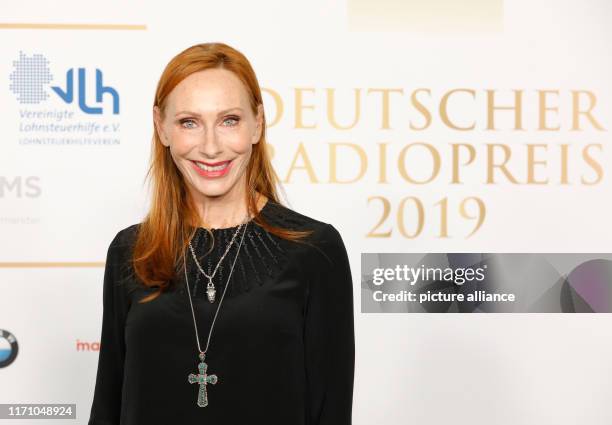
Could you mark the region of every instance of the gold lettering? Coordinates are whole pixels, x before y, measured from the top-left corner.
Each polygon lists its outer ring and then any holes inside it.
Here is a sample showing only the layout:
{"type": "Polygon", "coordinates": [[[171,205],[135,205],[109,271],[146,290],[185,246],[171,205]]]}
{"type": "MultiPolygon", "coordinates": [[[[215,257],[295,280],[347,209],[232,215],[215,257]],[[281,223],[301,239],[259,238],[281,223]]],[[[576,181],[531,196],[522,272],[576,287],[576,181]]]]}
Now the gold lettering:
{"type": "Polygon", "coordinates": [[[527,184],[544,184],[548,183],[548,179],[541,181],[536,181],[534,176],[536,171],[534,171],[535,165],[540,164],[545,165],[547,164],[546,160],[542,161],[543,160],[536,161],[535,158],[534,149],[537,147],[542,147],[547,148],[547,144],[527,144],[527,169],[528,175],[527,180],[527,184]]]}
{"type": "Polygon", "coordinates": [[[328,120],[333,127],[340,130],[345,130],[353,128],[358,122],[360,117],[360,102],[361,96],[360,89],[356,88],[354,90],[355,93],[354,98],[354,115],[352,123],[344,126],[338,124],[335,118],[335,89],[331,88],[326,89],[327,95],[327,114],[328,120]]]}
{"type": "Polygon", "coordinates": [[[447,126],[453,129],[463,131],[467,131],[472,130],[476,127],[474,121],[471,126],[467,127],[461,127],[456,125],[452,123],[448,115],[447,106],[448,100],[451,95],[458,92],[465,92],[471,94],[474,99],[475,97],[475,91],[470,89],[460,88],[451,90],[444,94],[441,100],[439,108],[439,112],[443,123],[447,126]]]}
{"type": "Polygon", "coordinates": [[[389,120],[389,96],[391,92],[403,94],[403,89],[392,89],[376,88],[372,88],[368,90],[368,94],[371,92],[382,92],[382,105],[381,109],[382,115],[382,124],[381,129],[390,129],[389,120]]]}
{"type": "Polygon", "coordinates": [[[388,143],[379,143],[379,176],[378,183],[388,183],[387,176],[387,149],[388,143]]]}
{"type": "Polygon", "coordinates": [[[425,119],[425,124],[421,127],[416,127],[412,124],[411,120],[409,124],[410,129],[415,130],[422,130],[426,129],[430,126],[432,119],[431,113],[428,110],[417,98],[417,93],[422,91],[431,96],[431,89],[421,88],[413,91],[411,95],[411,102],[416,109],[418,111],[422,114],[425,119]]]}
{"type": "Polygon", "coordinates": [[[589,182],[585,180],[583,176],[581,176],[581,183],[588,185],[594,185],[600,182],[603,177],[603,170],[601,164],[592,158],[589,154],[589,149],[594,146],[599,148],[601,152],[603,148],[601,144],[593,144],[583,147],[583,157],[586,163],[591,166],[591,168],[595,170],[597,174],[597,180],[589,182]]]}
{"type": "Polygon", "coordinates": [[[589,120],[593,126],[599,130],[606,130],[595,119],[590,113],[594,107],[596,102],[596,96],[592,92],[585,90],[572,90],[573,109],[572,120],[572,126],[571,130],[581,130],[579,122],[579,115],[586,115],[589,120]],[[579,98],[581,93],[588,95],[590,101],[590,105],[587,111],[580,111],[580,102],[579,98]]]}
{"type": "Polygon", "coordinates": [[[494,112],[497,110],[514,110],[515,115],[514,120],[515,123],[514,130],[524,130],[522,127],[522,90],[514,90],[515,96],[514,105],[508,106],[501,106],[495,105],[495,90],[486,90],[487,94],[487,130],[496,130],[494,122],[494,112]]]}
{"type": "Polygon", "coordinates": [[[315,92],[315,88],[295,88],[295,128],[308,129],[312,129],[316,128],[316,124],[308,125],[303,124],[303,117],[302,115],[303,109],[307,109],[314,110],[315,106],[313,105],[303,105],[303,92],[315,92]]]}
{"type": "Polygon", "coordinates": [[[519,183],[506,168],[505,165],[508,161],[510,157],[511,153],[510,149],[508,146],[501,144],[487,144],[487,177],[486,184],[495,184],[494,180],[493,175],[494,168],[499,168],[510,181],[517,184],[519,183]],[[494,153],[495,147],[501,147],[506,155],[502,164],[495,164],[494,153]]]}
{"type": "Polygon", "coordinates": [[[558,105],[554,107],[548,107],[546,103],[546,94],[559,94],[559,90],[538,90],[539,100],[539,125],[538,130],[542,130],[555,131],[560,129],[560,126],[558,125],[552,128],[547,127],[546,122],[546,111],[554,111],[558,113],[558,105]]]}
{"type": "Polygon", "coordinates": [[[292,174],[294,170],[300,169],[304,169],[308,174],[310,183],[319,183],[314,171],[312,164],[305,150],[302,142],[300,142],[297,150],[286,176],[284,180],[285,183],[290,183],[291,174],[292,174]],[[299,157],[303,158],[304,166],[297,166],[295,165],[299,157]]]}
{"type": "Polygon", "coordinates": [[[569,184],[568,177],[568,153],[569,145],[567,144],[562,144],[560,145],[561,149],[561,170],[560,183],[563,184],[569,184]]]}
{"type": "Polygon", "coordinates": [[[452,144],[452,178],[451,183],[462,184],[460,180],[459,173],[460,166],[467,165],[471,164],[474,160],[476,155],[476,150],[472,145],[468,144],[452,144]],[[460,156],[460,152],[459,150],[462,146],[468,149],[469,155],[469,159],[465,162],[461,164],[459,162],[460,156]]]}
{"type": "Polygon", "coordinates": [[[364,175],[367,168],[367,157],[365,152],[359,145],[351,143],[330,143],[329,146],[330,161],[329,166],[330,183],[352,183],[360,179],[364,175]],[[340,146],[345,146],[354,149],[358,153],[360,161],[360,170],[358,176],[351,180],[340,181],[337,176],[337,148],[340,146]]]}
{"type": "Polygon", "coordinates": [[[441,160],[439,152],[430,144],[417,142],[418,143],[409,144],[404,147],[400,152],[398,160],[398,169],[402,177],[407,181],[411,183],[418,184],[425,184],[432,181],[439,173],[440,169],[441,160]],[[427,180],[423,181],[419,181],[415,180],[409,176],[405,165],[405,159],[408,149],[414,146],[423,146],[431,152],[433,161],[433,167],[431,175],[427,180]]]}

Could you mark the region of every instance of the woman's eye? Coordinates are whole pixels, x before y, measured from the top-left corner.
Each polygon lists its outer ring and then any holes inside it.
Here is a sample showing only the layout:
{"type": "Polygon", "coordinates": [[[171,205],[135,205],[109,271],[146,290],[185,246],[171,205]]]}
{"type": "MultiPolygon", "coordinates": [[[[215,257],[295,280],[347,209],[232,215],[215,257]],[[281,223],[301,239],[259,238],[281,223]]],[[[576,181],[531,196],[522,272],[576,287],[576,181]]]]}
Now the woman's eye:
{"type": "Polygon", "coordinates": [[[239,119],[238,117],[226,117],[223,122],[224,124],[229,122],[228,126],[234,126],[238,123],[239,119]]]}
{"type": "Polygon", "coordinates": [[[183,119],[185,120],[181,120],[180,122],[182,126],[189,129],[194,128],[193,126],[189,125],[190,126],[185,126],[186,123],[190,123],[195,124],[195,122],[191,119],[183,119]]]}

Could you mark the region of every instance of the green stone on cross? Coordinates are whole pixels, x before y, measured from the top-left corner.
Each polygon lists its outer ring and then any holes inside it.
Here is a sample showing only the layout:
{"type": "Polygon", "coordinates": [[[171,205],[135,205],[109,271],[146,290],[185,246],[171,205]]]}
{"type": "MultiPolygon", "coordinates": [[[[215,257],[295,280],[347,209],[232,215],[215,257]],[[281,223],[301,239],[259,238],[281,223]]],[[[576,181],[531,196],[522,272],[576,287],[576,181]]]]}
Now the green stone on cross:
{"type": "Polygon", "coordinates": [[[188,377],[188,382],[191,384],[195,383],[199,384],[199,388],[197,404],[200,407],[206,407],[208,404],[207,392],[206,388],[208,384],[216,384],[218,381],[217,375],[208,375],[207,372],[208,365],[204,362],[205,354],[203,352],[199,354],[199,358],[201,361],[198,365],[199,374],[195,374],[191,373],[188,377]]]}

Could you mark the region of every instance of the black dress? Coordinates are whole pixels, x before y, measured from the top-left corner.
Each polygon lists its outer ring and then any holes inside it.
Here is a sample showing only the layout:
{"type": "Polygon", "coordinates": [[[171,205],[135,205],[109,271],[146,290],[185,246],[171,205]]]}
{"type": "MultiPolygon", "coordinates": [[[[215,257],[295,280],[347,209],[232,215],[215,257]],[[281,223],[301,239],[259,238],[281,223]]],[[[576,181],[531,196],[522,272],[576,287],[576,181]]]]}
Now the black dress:
{"type": "MultiPolygon", "coordinates": [[[[271,223],[294,229],[311,229],[315,231],[308,240],[314,247],[282,239],[265,231],[253,221],[249,221],[242,246],[215,324],[206,357],[207,373],[218,377],[218,383],[206,385],[208,407],[197,406],[199,384],[188,383],[188,375],[198,372],[198,353],[192,314],[183,272],[177,275],[171,290],[150,302],[138,305],[137,300],[152,292],[130,276],[129,257],[138,225],[134,224],[118,232],[108,248],[103,287],[103,309],[101,341],[95,390],[88,425],[242,425],[246,424],[279,425],[351,425],[355,349],[352,276],[344,243],[335,227],[304,215],[269,200],[260,212],[271,223]]],[[[224,289],[228,273],[238,247],[239,234],[213,279],[217,291],[214,305],[208,301],[205,290],[208,279],[201,274],[189,252],[187,269],[201,346],[204,351],[213,317],[224,289]]],[[[213,230],[215,242],[212,254],[204,256],[212,241],[203,228],[198,228],[192,244],[201,265],[210,276],[238,226],[213,230]]]]}

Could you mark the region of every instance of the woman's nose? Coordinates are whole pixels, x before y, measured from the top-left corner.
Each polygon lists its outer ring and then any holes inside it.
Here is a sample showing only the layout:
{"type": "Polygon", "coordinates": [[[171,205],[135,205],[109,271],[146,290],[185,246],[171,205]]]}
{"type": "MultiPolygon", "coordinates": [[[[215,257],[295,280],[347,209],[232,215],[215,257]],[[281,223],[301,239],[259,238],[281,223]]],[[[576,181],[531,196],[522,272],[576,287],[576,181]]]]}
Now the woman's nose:
{"type": "Polygon", "coordinates": [[[208,157],[213,158],[217,157],[221,150],[220,141],[218,136],[213,128],[205,128],[202,133],[200,138],[199,149],[202,154],[208,157]]]}

